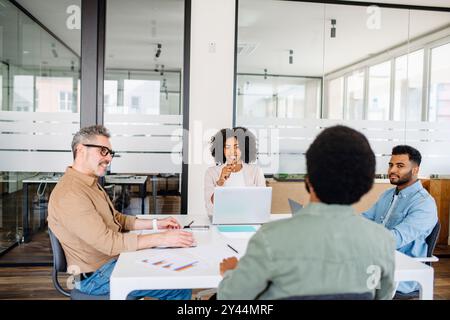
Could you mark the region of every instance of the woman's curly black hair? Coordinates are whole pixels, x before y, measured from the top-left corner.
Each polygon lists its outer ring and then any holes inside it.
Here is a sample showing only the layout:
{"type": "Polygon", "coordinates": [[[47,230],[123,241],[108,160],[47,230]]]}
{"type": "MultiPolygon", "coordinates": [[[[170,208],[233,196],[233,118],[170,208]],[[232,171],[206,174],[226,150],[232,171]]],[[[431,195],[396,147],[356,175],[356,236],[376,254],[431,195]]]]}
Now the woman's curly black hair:
{"type": "Polygon", "coordinates": [[[356,202],[371,189],[375,175],[375,156],[366,137],[361,133],[346,126],[338,125],[323,130],[316,138],[310,146],[306,153],[307,171],[309,181],[313,188],[318,198],[323,202],[329,204],[342,204],[349,205],[356,202]]]}
{"type": "Polygon", "coordinates": [[[225,143],[228,138],[234,137],[237,139],[240,151],[241,151],[241,158],[246,164],[251,163],[256,161],[257,157],[257,148],[256,137],[251,131],[244,127],[234,127],[233,129],[225,128],[220,130],[211,138],[210,143],[210,150],[211,154],[214,158],[217,165],[226,163],[226,160],[224,152],[225,143]]]}

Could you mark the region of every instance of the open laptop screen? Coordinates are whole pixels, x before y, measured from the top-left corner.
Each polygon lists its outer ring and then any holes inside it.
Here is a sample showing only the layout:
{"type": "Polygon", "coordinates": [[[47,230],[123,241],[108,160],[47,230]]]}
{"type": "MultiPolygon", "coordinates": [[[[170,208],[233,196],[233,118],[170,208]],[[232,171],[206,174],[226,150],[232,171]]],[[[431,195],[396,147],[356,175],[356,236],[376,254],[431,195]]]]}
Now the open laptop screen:
{"type": "Polygon", "coordinates": [[[261,224],[270,220],[271,203],[272,195],[272,187],[216,187],[214,193],[213,224],[261,224]]]}

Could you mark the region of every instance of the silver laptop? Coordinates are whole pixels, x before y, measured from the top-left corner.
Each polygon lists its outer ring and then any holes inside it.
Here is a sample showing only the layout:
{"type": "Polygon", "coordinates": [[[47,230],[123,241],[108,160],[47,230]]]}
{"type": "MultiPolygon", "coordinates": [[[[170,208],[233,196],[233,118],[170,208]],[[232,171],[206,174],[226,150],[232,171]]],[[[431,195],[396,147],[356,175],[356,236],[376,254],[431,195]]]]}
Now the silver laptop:
{"type": "Polygon", "coordinates": [[[214,206],[212,224],[260,224],[268,222],[270,219],[272,192],[272,187],[217,187],[214,192],[214,206]]]}
{"type": "Polygon", "coordinates": [[[300,212],[300,210],[304,207],[301,204],[289,198],[288,199],[288,200],[292,215],[294,215],[300,212]]]}

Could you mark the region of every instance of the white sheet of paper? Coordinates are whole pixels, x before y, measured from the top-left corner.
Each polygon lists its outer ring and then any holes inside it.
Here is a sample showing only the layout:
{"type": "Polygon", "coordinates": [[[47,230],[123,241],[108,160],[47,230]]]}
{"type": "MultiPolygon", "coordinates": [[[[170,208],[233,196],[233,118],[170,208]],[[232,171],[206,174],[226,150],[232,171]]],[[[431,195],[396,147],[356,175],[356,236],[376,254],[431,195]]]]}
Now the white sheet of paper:
{"type": "Polygon", "coordinates": [[[207,267],[207,263],[198,258],[193,255],[189,254],[175,254],[156,252],[155,254],[147,256],[149,257],[143,260],[139,260],[136,262],[144,264],[152,268],[169,270],[167,271],[179,272],[195,268],[195,269],[207,267]]]}

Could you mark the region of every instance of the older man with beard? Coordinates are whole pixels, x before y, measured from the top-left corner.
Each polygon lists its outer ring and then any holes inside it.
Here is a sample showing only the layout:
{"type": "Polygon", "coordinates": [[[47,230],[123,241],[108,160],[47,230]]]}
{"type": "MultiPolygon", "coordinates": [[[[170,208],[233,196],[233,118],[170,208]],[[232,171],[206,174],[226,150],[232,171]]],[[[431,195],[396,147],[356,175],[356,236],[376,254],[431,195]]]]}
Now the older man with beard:
{"type": "MultiPolygon", "coordinates": [[[[430,234],[437,222],[437,209],[435,201],[431,195],[424,189],[421,183],[418,179],[418,174],[421,161],[421,156],[420,152],[411,146],[403,145],[393,147],[391,158],[389,164],[388,175],[391,183],[397,187],[385,191],[373,207],[362,215],[375,222],[384,225],[394,235],[396,242],[396,249],[401,252],[412,257],[426,257],[427,253],[427,245],[425,241],[426,237],[430,234]]],[[[401,293],[409,293],[419,289],[417,282],[401,282],[396,290],[401,293]]]]}
{"type": "MultiPolygon", "coordinates": [[[[98,182],[98,178],[104,176],[114,156],[110,141],[110,134],[105,127],[98,125],[83,128],[75,134],[72,143],[74,162],[67,170],[54,189],[50,197],[48,223],[50,229],[60,241],[66,257],[68,266],[72,270],[77,270],[76,288],[87,294],[94,295],[108,295],[110,278],[119,254],[126,251],[133,251],[161,246],[174,247],[189,247],[195,244],[192,233],[181,230],[178,222],[172,217],[160,219],[147,220],[121,214],[115,209],[106,192],[98,182]],[[126,231],[142,229],[165,229],[159,233],[139,235],[125,232],[126,231]]],[[[191,290],[181,289],[175,290],[139,290],[129,293],[134,297],[152,297],[162,299],[191,299],[191,290]]]]}

